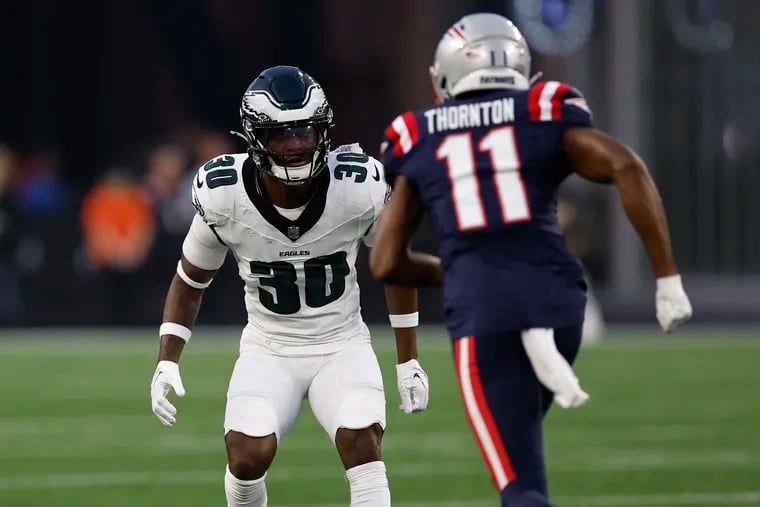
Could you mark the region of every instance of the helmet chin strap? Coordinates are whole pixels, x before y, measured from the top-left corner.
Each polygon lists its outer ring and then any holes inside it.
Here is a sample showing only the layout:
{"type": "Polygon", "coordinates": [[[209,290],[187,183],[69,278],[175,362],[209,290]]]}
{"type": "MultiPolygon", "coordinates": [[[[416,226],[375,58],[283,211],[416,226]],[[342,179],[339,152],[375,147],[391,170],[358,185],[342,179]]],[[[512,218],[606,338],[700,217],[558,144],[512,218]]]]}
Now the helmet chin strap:
{"type": "Polygon", "coordinates": [[[237,131],[232,130],[228,132],[235,136],[239,137],[248,144],[250,142],[249,140],[244,134],[237,131]]]}
{"type": "Polygon", "coordinates": [[[253,148],[252,150],[253,145],[251,139],[243,133],[236,131],[232,130],[228,132],[234,136],[241,138],[245,142],[247,147],[246,151],[251,159],[254,157],[253,148]]]}

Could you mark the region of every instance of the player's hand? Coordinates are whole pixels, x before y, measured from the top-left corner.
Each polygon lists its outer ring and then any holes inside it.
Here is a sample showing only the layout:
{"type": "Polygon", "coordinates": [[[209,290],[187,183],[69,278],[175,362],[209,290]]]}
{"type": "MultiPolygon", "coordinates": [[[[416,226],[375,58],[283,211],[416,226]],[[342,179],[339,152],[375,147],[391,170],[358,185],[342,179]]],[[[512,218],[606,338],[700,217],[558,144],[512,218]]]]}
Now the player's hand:
{"type": "Polygon", "coordinates": [[[427,408],[429,396],[429,383],[428,376],[416,359],[412,359],[404,363],[396,365],[397,375],[397,384],[401,400],[400,408],[404,413],[409,414],[423,411],[427,408]]]}
{"type": "Polygon", "coordinates": [[[690,319],[692,315],[692,307],[688,297],[683,288],[680,274],[671,276],[663,277],[657,279],[656,300],[656,315],[662,329],[667,333],[671,332],[681,324],[690,319]]]}
{"type": "Polygon", "coordinates": [[[178,396],[183,397],[186,393],[179,372],[179,365],[172,361],[163,360],[158,362],[150,387],[152,406],[152,410],[161,423],[167,426],[173,426],[176,421],[175,416],[178,410],[168,401],[167,396],[172,388],[178,396]]]}
{"type": "Polygon", "coordinates": [[[591,397],[581,388],[580,383],[571,366],[557,349],[552,329],[537,328],[522,331],[521,337],[527,355],[539,381],[554,394],[554,401],[562,408],[574,408],[585,404],[591,397]]]}

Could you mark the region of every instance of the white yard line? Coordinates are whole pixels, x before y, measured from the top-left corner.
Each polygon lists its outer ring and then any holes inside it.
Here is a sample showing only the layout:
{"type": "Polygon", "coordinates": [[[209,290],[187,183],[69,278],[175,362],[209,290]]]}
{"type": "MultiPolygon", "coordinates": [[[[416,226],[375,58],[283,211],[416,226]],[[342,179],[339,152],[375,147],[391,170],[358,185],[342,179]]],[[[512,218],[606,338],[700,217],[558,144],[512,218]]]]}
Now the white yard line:
{"type": "MultiPolygon", "coordinates": [[[[746,491],[721,493],[717,492],[625,495],[608,495],[563,497],[552,499],[558,506],[567,507],[645,507],[687,505],[702,505],[707,504],[712,506],[741,505],[756,505],[760,500],[760,491],[746,491]]],[[[394,507],[493,507],[499,503],[495,494],[492,499],[467,499],[444,501],[428,501],[394,502],[394,507]]],[[[345,504],[315,504],[311,507],[345,507],[345,504]]]]}
{"type": "MultiPolygon", "coordinates": [[[[725,430],[715,425],[701,423],[687,424],[649,424],[642,425],[630,425],[613,424],[597,426],[592,429],[558,427],[550,429],[552,437],[562,442],[584,443],[590,439],[597,441],[600,435],[625,435],[627,445],[604,445],[588,442],[584,449],[599,447],[600,451],[609,453],[611,449],[634,448],[629,441],[652,443],[689,441],[700,438],[704,440],[725,430]]],[[[121,431],[123,424],[139,424],[147,421],[158,424],[150,413],[125,412],[125,413],[55,416],[23,417],[0,417],[0,441],[50,434],[80,434],[86,430],[96,429],[121,431]]],[[[444,447],[460,449],[473,447],[474,441],[470,431],[445,431],[418,433],[405,432],[396,427],[393,432],[387,434],[383,441],[384,445],[407,449],[433,450],[444,447]]],[[[169,447],[182,448],[183,444],[190,448],[201,442],[217,442],[219,434],[215,433],[196,434],[179,431],[161,433],[157,431],[156,438],[169,447]]],[[[301,446],[321,445],[321,439],[314,436],[296,433],[287,437],[287,446],[297,448],[301,446]]]]}
{"type": "MultiPolygon", "coordinates": [[[[0,477],[0,491],[23,490],[38,490],[68,488],[85,488],[115,486],[134,486],[180,484],[222,484],[223,470],[211,470],[143,472],[114,472],[46,475],[21,475],[9,477],[0,477]]],[[[727,492],[691,492],[576,496],[555,498],[556,504],[565,507],[635,507],[689,505],[747,505],[760,503],[760,491],[731,491],[727,492]]],[[[454,465],[441,467],[433,463],[417,463],[413,465],[394,466],[392,475],[406,477],[461,475],[482,475],[483,471],[454,465]]],[[[304,480],[335,478],[340,472],[332,467],[306,467],[275,467],[268,478],[268,482],[290,482],[295,479],[304,480]]],[[[395,507],[475,507],[496,505],[495,493],[493,499],[479,499],[450,501],[394,502],[395,507]]],[[[343,504],[323,504],[315,507],[336,507],[343,504]]]]}
{"type": "MultiPolygon", "coordinates": [[[[552,499],[556,504],[565,507],[646,507],[684,505],[757,505],[760,500],[760,491],[742,491],[738,492],[718,493],[669,493],[646,495],[619,495],[573,496],[552,499]]],[[[422,502],[393,502],[394,507],[492,507],[498,503],[495,493],[492,499],[455,500],[422,502]]],[[[332,503],[315,505],[311,507],[345,507],[345,504],[332,503]]]]}
{"type": "MultiPolygon", "coordinates": [[[[0,490],[33,490],[67,488],[88,488],[92,487],[185,484],[222,484],[223,470],[200,470],[196,471],[133,472],[120,472],[85,474],[27,475],[0,478],[0,490]]],[[[714,506],[723,505],[747,505],[760,503],[760,491],[738,491],[734,492],[695,492],[574,496],[556,498],[555,503],[564,507],[644,507],[709,504],[714,506]]],[[[278,467],[268,478],[268,482],[276,482],[330,478],[336,476],[337,471],[320,467],[278,467]]],[[[432,501],[394,502],[395,507],[489,507],[496,504],[496,494],[490,499],[465,499],[453,501],[432,501]]],[[[395,475],[412,476],[438,476],[443,471],[431,464],[418,464],[401,469],[397,466],[395,475]]],[[[312,507],[344,507],[344,504],[321,504],[312,507]]],[[[458,476],[468,469],[459,467],[458,476]]],[[[456,472],[454,466],[448,472],[456,472]]]]}
{"type": "Polygon", "coordinates": [[[0,477],[0,490],[23,490],[73,488],[84,488],[102,486],[129,486],[159,484],[184,484],[221,482],[223,475],[223,469],[217,471],[180,471],[158,472],[123,472],[41,475],[24,475],[5,477],[0,477]]]}
{"type": "MultiPolygon", "coordinates": [[[[750,455],[729,453],[724,455],[717,455],[711,460],[705,460],[698,457],[683,456],[670,458],[634,457],[623,459],[609,459],[600,454],[585,456],[576,460],[554,460],[549,465],[549,471],[560,472],[574,471],[602,474],[644,471],[686,470],[701,471],[760,470],[760,460],[750,455]]],[[[430,474],[419,471],[419,467],[432,467],[437,475],[455,477],[459,475],[473,476],[486,475],[484,465],[475,455],[464,460],[454,460],[461,455],[451,452],[443,452],[435,454],[429,452],[422,456],[415,456],[414,461],[389,466],[390,475],[407,476],[426,476],[430,474]],[[431,461],[438,458],[444,461],[431,461]],[[418,461],[421,457],[426,461],[418,461]]],[[[170,456],[174,457],[207,455],[213,457],[219,457],[223,452],[223,444],[215,443],[204,444],[196,448],[158,448],[147,443],[138,447],[119,448],[116,452],[122,456],[136,457],[157,456],[170,456]]],[[[44,461],[53,458],[100,458],[104,454],[100,451],[82,451],[76,448],[52,448],[41,446],[24,452],[17,449],[9,449],[0,456],[0,463],[22,460],[37,460],[44,461]]],[[[309,451],[298,448],[298,455],[310,454],[329,451],[329,444],[322,446],[315,446],[309,451]]],[[[0,476],[0,490],[4,479],[0,476]]],[[[272,471],[276,473],[281,469],[276,468],[272,471]]]]}
{"type": "MultiPolygon", "coordinates": [[[[165,484],[193,484],[222,482],[224,467],[216,470],[136,472],[117,472],[41,475],[25,475],[0,477],[0,490],[14,490],[76,488],[102,486],[119,486],[165,484]]],[[[394,466],[392,475],[406,477],[457,476],[479,476],[485,474],[483,470],[473,467],[462,467],[460,463],[440,466],[433,462],[394,466]]],[[[292,466],[273,467],[267,477],[267,482],[277,482],[298,480],[302,481],[321,480],[339,477],[342,472],[337,467],[292,466]]]]}
{"type": "MultiPolygon", "coordinates": [[[[715,447],[696,449],[673,449],[669,450],[641,448],[630,444],[625,446],[573,446],[567,456],[561,455],[551,460],[549,466],[553,471],[583,470],[601,473],[646,470],[665,470],[678,469],[705,470],[747,468],[760,468],[760,457],[745,449],[730,447],[715,447]]],[[[415,473],[404,471],[407,465],[419,467],[418,462],[432,462],[431,466],[443,474],[455,474],[460,469],[455,466],[452,472],[447,471],[455,458],[466,455],[480,473],[482,468],[475,452],[472,436],[466,432],[438,432],[429,434],[395,433],[385,438],[385,450],[400,455],[413,455],[413,460],[394,466],[390,473],[415,473]]],[[[0,421],[0,444],[41,435],[78,435],[86,433],[92,441],[107,442],[116,437],[120,426],[114,424],[111,416],[97,417],[64,417],[0,421]]],[[[122,451],[127,455],[141,455],[148,456],[217,455],[223,449],[219,434],[158,432],[154,435],[146,436],[142,441],[122,451]]],[[[57,457],[96,457],[105,454],[97,445],[84,450],[75,443],[80,440],[62,438],[41,446],[34,442],[25,445],[8,445],[8,449],[0,456],[0,461],[57,457]]],[[[302,435],[292,435],[283,444],[290,454],[311,454],[315,452],[329,452],[332,447],[326,438],[302,435]]],[[[118,415],[119,423],[142,421],[146,416],[118,415]]],[[[647,425],[647,431],[651,431],[653,426],[647,425]]]]}
{"type": "Polygon", "coordinates": [[[635,507],[658,506],[689,505],[701,505],[706,504],[715,506],[720,505],[757,505],[760,500],[760,491],[745,491],[740,492],[665,493],[661,494],[619,495],[604,495],[581,497],[569,497],[557,499],[557,504],[562,506],[591,507],[635,507]]]}
{"type": "MultiPolygon", "coordinates": [[[[760,465],[760,460],[750,452],[741,449],[729,448],[711,448],[696,450],[673,450],[661,451],[647,450],[643,451],[627,448],[625,449],[609,449],[587,454],[581,451],[574,461],[578,462],[575,468],[579,470],[610,471],[656,470],[673,469],[718,469],[744,467],[752,467],[760,465]]],[[[566,459],[560,459],[557,467],[552,468],[563,470],[569,469],[570,462],[566,459]]]]}
{"type": "MultiPolygon", "coordinates": [[[[207,470],[139,472],[124,471],[118,472],[57,474],[49,475],[36,475],[0,476],[0,490],[55,489],[59,488],[128,485],[173,484],[211,483],[223,480],[223,467],[218,470],[207,470]]],[[[481,476],[487,473],[480,467],[463,467],[461,462],[443,464],[432,462],[417,462],[413,464],[394,465],[391,475],[399,477],[462,476],[481,476]]],[[[298,480],[305,481],[339,477],[341,473],[340,469],[333,466],[283,466],[272,468],[267,477],[267,482],[277,482],[298,480]]]]}
{"type": "MultiPolygon", "coordinates": [[[[141,355],[154,352],[157,345],[154,337],[158,329],[152,327],[142,328],[43,328],[9,329],[0,331],[0,356],[84,356],[141,355]]],[[[760,328],[748,328],[682,331],[678,336],[651,337],[659,331],[654,325],[633,331],[625,329],[613,330],[610,338],[602,342],[600,349],[653,349],[760,349],[760,340],[749,339],[745,336],[760,335],[760,328]]],[[[196,329],[192,350],[195,355],[236,355],[238,342],[243,323],[239,326],[201,326],[196,329]]],[[[423,340],[423,350],[440,351],[449,351],[451,347],[445,328],[441,325],[421,326],[419,333],[423,340]]],[[[395,350],[388,326],[374,325],[370,327],[376,350],[383,352],[395,350]]]]}
{"type": "MultiPolygon", "coordinates": [[[[495,507],[498,503],[498,498],[494,492],[493,498],[489,500],[483,499],[467,499],[444,501],[411,501],[403,502],[393,501],[393,507],[495,507]]],[[[328,504],[316,504],[310,506],[312,507],[346,507],[345,504],[334,503],[328,504]]],[[[287,507],[274,504],[274,507],[287,507]]]]}
{"type": "MultiPolygon", "coordinates": [[[[158,346],[157,340],[153,340],[154,330],[143,333],[133,331],[105,330],[95,338],[88,332],[82,335],[73,334],[67,330],[61,331],[53,330],[17,334],[4,332],[0,333],[0,358],[32,356],[43,357],[75,356],[90,357],[138,356],[154,354],[158,346]],[[134,339],[127,338],[134,335],[134,339]]],[[[228,356],[232,358],[237,357],[240,335],[240,329],[236,332],[200,329],[194,332],[194,341],[189,353],[204,356],[228,356]]],[[[429,338],[424,344],[424,350],[436,352],[450,351],[451,347],[449,340],[443,328],[435,327],[418,332],[429,338]]],[[[395,343],[388,331],[373,332],[372,344],[376,351],[383,353],[395,352],[395,343]]]]}

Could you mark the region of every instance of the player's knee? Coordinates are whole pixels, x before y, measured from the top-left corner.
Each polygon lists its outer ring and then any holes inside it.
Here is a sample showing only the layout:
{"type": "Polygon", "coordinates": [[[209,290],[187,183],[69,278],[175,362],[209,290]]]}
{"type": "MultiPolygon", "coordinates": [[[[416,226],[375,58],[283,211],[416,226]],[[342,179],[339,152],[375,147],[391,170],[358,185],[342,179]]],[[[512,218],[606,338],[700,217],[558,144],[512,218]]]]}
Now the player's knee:
{"type": "Polygon", "coordinates": [[[367,428],[357,430],[345,428],[339,428],[336,434],[335,443],[345,468],[347,469],[371,462],[381,460],[381,451],[382,429],[379,424],[374,424],[367,428]]]}
{"type": "Polygon", "coordinates": [[[237,479],[244,480],[254,480],[263,477],[271,463],[254,456],[235,455],[228,458],[228,466],[231,472],[237,479]]]}
{"type": "Polygon", "coordinates": [[[230,430],[225,437],[228,457],[228,466],[231,473],[240,480],[254,480],[263,476],[269,468],[276,454],[277,440],[274,434],[263,437],[252,437],[230,430]]]}

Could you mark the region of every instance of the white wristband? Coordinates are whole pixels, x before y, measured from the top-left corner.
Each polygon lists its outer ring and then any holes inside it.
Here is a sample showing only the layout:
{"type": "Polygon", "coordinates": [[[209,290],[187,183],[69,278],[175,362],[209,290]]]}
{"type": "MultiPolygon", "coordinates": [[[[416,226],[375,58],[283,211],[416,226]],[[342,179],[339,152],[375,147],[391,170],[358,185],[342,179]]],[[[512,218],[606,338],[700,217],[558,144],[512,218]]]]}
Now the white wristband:
{"type": "Polygon", "coordinates": [[[408,328],[417,327],[419,323],[419,312],[413,312],[415,313],[403,314],[389,314],[389,319],[390,323],[393,328],[408,328]]]}
{"type": "Polygon", "coordinates": [[[213,280],[213,278],[207,282],[203,283],[197,282],[191,279],[183,269],[181,259],[177,266],[177,273],[182,280],[189,286],[196,289],[205,289],[210,285],[213,280]]]}
{"type": "Polygon", "coordinates": [[[182,339],[183,341],[188,342],[191,336],[192,332],[190,329],[182,325],[176,323],[166,322],[161,324],[159,331],[159,337],[165,335],[169,335],[176,336],[182,339]]]}
{"type": "Polygon", "coordinates": [[[678,291],[682,290],[682,280],[680,275],[672,275],[670,276],[661,277],[656,279],[657,290],[670,291],[678,291]]]}

